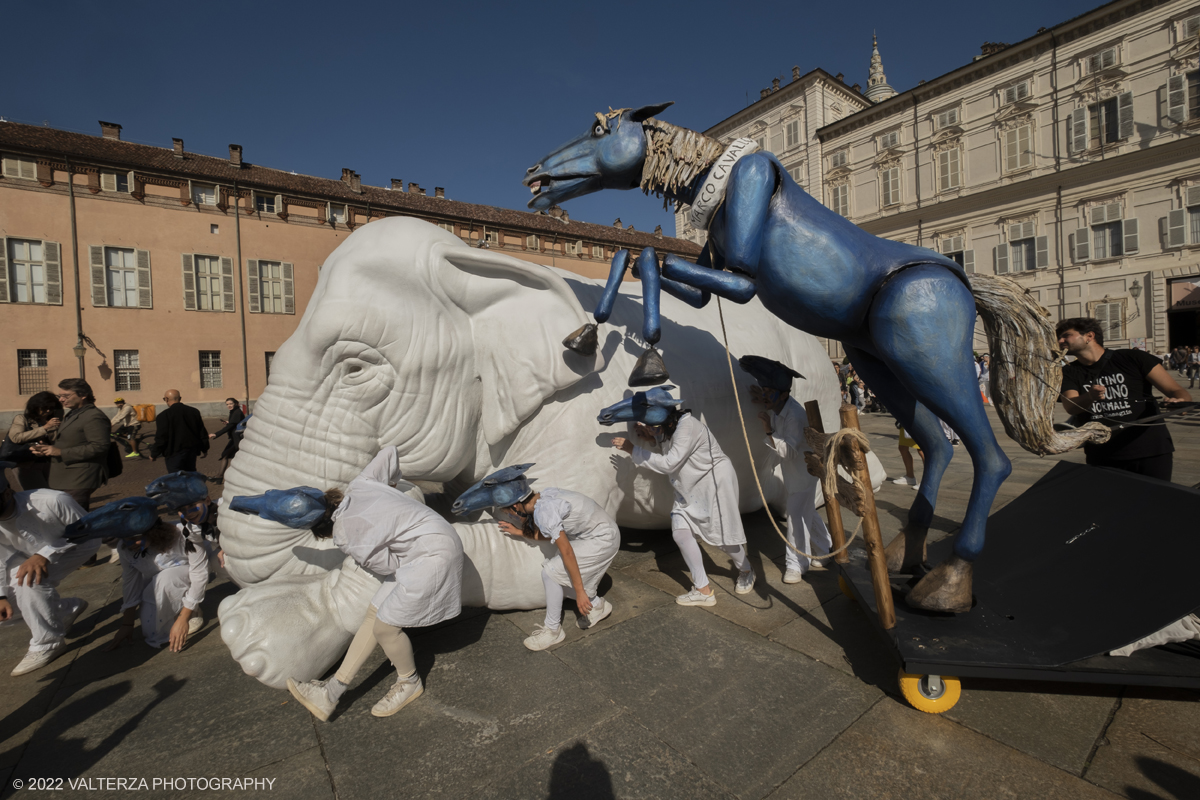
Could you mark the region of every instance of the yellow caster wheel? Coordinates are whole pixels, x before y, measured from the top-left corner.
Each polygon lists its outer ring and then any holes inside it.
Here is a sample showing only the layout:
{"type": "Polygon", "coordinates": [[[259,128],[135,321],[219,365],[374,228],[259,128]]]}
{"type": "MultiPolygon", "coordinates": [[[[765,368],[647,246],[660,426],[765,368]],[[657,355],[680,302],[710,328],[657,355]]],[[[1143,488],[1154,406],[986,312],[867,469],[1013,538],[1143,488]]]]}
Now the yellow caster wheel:
{"type": "Polygon", "coordinates": [[[909,674],[901,670],[899,674],[899,685],[905,699],[917,710],[928,713],[937,714],[946,712],[957,703],[961,695],[961,684],[958,678],[947,676],[909,674]]]}
{"type": "Polygon", "coordinates": [[[855,596],[844,576],[838,576],[838,584],[839,588],[844,595],[852,601],[856,602],[855,596]]]}

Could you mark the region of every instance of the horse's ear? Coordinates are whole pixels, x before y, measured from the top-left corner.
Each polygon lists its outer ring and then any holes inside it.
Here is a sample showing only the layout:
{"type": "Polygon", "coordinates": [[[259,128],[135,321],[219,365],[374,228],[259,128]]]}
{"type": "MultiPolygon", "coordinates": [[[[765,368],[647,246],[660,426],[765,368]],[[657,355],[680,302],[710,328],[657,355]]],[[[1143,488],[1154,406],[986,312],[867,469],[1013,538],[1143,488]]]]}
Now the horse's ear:
{"type": "Polygon", "coordinates": [[[641,122],[660,113],[670,106],[674,104],[674,100],[665,103],[646,106],[633,110],[630,114],[630,119],[635,122],[641,122]]]}

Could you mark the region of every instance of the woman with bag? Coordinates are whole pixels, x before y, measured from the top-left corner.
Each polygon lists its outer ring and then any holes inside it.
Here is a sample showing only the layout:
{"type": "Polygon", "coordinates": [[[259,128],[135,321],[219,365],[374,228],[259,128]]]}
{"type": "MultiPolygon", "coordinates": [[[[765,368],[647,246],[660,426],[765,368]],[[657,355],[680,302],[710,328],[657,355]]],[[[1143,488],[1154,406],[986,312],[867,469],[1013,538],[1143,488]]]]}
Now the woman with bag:
{"type": "Polygon", "coordinates": [[[230,439],[220,455],[221,467],[219,473],[210,479],[214,484],[223,485],[223,477],[233,458],[238,451],[243,434],[239,430],[239,426],[245,418],[240,405],[235,398],[227,398],[225,404],[229,412],[227,425],[208,437],[214,439],[227,433],[230,439]]]}
{"type": "Polygon", "coordinates": [[[29,451],[32,444],[53,444],[63,416],[63,406],[54,394],[44,391],[35,394],[29,399],[23,413],[14,416],[3,450],[2,460],[18,461],[17,476],[24,491],[47,488],[50,468],[50,457],[35,457],[29,451]]]}

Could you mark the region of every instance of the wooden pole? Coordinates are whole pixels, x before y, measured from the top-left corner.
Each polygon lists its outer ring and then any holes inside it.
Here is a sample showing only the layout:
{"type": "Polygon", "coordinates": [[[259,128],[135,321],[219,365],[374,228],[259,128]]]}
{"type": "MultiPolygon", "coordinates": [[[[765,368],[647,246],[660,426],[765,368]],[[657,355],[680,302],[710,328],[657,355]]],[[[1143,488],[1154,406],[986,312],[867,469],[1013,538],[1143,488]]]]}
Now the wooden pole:
{"type": "MultiPolygon", "coordinates": [[[[887,631],[895,626],[895,615],[883,544],[867,461],[864,454],[854,444],[855,477],[863,487],[863,505],[862,528],[877,606],[880,625],[887,631]]],[[[840,407],[841,424],[843,428],[860,429],[856,406],[845,404],[840,407]]]]}
{"type": "MultiPolygon", "coordinates": [[[[839,504],[836,497],[825,497],[825,504],[833,550],[840,550],[845,546],[845,534],[839,504]]],[[[819,405],[815,399],[804,404],[809,426],[820,432],[825,433],[819,405]]],[[[849,553],[843,550],[833,558],[839,564],[849,563],[849,553]]]]}

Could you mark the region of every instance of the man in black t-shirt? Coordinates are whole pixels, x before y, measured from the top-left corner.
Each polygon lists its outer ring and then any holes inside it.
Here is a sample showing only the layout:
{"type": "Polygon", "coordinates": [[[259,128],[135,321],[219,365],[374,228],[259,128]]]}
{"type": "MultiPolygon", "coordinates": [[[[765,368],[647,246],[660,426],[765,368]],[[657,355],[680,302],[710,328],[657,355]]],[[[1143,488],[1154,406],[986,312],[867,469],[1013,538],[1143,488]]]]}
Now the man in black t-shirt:
{"type": "MultiPolygon", "coordinates": [[[[1164,396],[1164,404],[1191,401],[1191,396],[1168,373],[1159,359],[1141,350],[1108,350],[1103,347],[1103,332],[1096,320],[1089,318],[1074,318],[1061,321],[1056,328],[1059,346],[1077,359],[1063,368],[1060,400],[1068,413],[1086,415],[1089,420],[1107,422],[1130,422],[1159,413],[1152,391],[1156,387],[1164,396]]],[[[1140,426],[1135,425],[1115,432],[1108,443],[1084,445],[1088,465],[1107,466],[1170,481],[1174,446],[1166,425],[1161,422],[1140,426]]]]}

